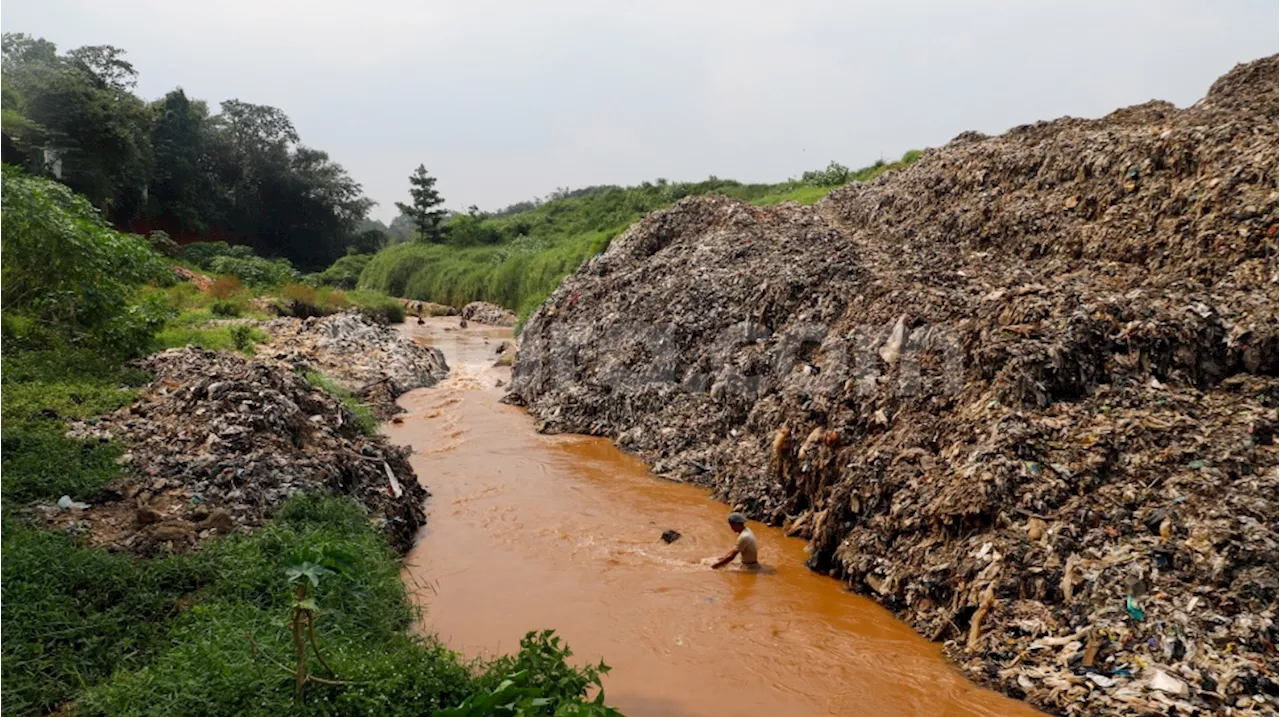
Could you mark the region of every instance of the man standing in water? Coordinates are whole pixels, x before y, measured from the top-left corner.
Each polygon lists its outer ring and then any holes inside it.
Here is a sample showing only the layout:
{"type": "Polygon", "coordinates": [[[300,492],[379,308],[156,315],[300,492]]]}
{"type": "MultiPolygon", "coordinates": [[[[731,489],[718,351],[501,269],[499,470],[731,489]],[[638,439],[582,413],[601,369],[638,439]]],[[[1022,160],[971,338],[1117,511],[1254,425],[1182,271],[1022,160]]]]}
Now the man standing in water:
{"type": "Polygon", "coordinates": [[[729,526],[738,536],[734,549],[728,554],[711,565],[712,569],[717,569],[731,563],[735,557],[741,556],[741,562],[744,568],[755,569],[759,567],[757,560],[757,544],[755,536],[746,525],[746,519],[744,515],[738,512],[733,512],[728,517],[729,526]]]}

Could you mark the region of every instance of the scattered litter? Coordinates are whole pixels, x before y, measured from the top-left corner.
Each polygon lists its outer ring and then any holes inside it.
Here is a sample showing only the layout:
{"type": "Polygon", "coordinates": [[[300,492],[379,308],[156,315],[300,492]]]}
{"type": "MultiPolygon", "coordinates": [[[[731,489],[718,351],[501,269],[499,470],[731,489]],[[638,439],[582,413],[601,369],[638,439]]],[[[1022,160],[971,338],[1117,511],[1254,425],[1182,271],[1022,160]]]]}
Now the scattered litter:
{"type": "Polygon", "coordinates": [[[81,502],[73,501],[69,495],[63,495],[57,502],[57,507],[62,510],[85,510],[89,508],[89,504],[81,502]]]}

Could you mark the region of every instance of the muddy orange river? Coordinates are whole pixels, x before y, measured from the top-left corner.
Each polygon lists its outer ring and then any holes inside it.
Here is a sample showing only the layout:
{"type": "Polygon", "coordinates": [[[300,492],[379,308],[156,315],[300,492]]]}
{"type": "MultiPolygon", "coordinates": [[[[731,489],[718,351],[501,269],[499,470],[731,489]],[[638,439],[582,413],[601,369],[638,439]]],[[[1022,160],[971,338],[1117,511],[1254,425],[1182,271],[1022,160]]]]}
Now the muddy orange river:
{"type": "Polygon", "coordinates": [[[443,350],[452,376],[438,386],[402,396],[403,422],[383,427],[393,441],[414,447],[413,466],[429,491],[428,524],[408,559],[404,578],[424,611],[422,629],[436,633],[448,646],[472,658],[516,651],[520,637],[532,629],[554,628],[574,650],[574,662],[604,660],[614,669],[605,680],[606,700],[632,717],[655,715],[1034,715],[1030,707],[970,683],[940,655],[940,651],[878,605],[805,568],[805,542],[752,522],[768,573],[709,569],[709,558],[727,553],[734,541],[725,521],[728,509],[699,489],[654,478],[642,463],[601,438],[540,435],[524,410],[498,403],[511,370],[492,367],[495,349],[511,330],[486,327],[457,328],[456,319],[441,318],[402,329],[417,339],[443,350]],[[670,527],[684,536],[669,546],[659,536],[670,527]]]}

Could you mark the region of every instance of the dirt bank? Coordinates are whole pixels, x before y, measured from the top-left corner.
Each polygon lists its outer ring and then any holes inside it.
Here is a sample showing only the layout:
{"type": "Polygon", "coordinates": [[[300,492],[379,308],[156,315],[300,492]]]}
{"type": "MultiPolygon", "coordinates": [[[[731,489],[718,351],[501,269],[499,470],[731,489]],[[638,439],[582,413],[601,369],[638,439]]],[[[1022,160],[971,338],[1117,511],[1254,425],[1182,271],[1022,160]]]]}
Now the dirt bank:
{"type": "Polygon", "coordinates": [[[1153,101],[1094,120],[1066,119],[1020,127],[993,139],[967,132],[907,169],[838,191],[815,207],[755,207],[720,198],[694,198],[645,218],[563,284],[525,325],[509,400],[528,405],[545,430],[607,435],[667,476],[706,485],[733,505],[812,540],[810,564],[877,598],[926,635],[941,640],[971,676],[1048,709],[1072,714],[1191,713],[1234,706],[1239,714],[1276,714],[1277,431],[1277,60],[1273,57],[1235,68],[1188,110],[1153,101]]]}

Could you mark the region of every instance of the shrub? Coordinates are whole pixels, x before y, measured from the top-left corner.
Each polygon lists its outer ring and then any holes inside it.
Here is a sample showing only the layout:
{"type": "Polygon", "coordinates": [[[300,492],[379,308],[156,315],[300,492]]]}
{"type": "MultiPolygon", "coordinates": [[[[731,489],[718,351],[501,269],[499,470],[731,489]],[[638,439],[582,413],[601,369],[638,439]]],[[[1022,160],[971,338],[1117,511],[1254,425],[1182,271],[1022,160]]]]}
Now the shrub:
{"type": "Polygon", "coordinates": [[[113,231],[87,200],[59,183],[27,176],[11,166],[3,167],[3,209],[0,231],[0,255],[2,259],[2,297],[5,311],[25,315],[58,329],[77,341],[86,340],[118,353],[131,354],[141,350],[167,315],[165,302],[134,303],[138,286],[160,276],[167,266],[142,237],[113,231]]]}
{"type": "Polygon", "coordinates": [[[236,258],[250,258],[255,255],[250,247],[241,245],[230,245],[226,242],[219,241],[215,242],[197,242],[188,244],[182,247],[179,253],[179,258],[207,270],[211,269],[211,263],[216,258],[225,256],[236,258]]]}
{"type": "Polygon", "coordinates": [[[180,248],[170,237],[167,233],[161,230],[154,230],[147,234],[147,240],[152,249],[163,256],[170,257],[175,257],[180,253],[180,248]]]}
{"type": "Polygon", "coordinates": [[[281,291],[281,295],[285,298],[292,301],[304,303],[317,306],[316,289],[297,283],[289,283],[284,285],[281,291]]]}
{"type": "Polygon", "coordinates": [[[217,256],[210,261],[209,269],[214,272],[238,277],[243,283],[256,288],[275,288],[287,282],[296,281],[300,276],[299,272],[285,259],[270,260],[258,257],[217,256]]]}
{"type": "Polygon", "coordinates": [[[211,303],[209,309],[210,313],[216,316],[227,318],[239,317],[240,313],[240,308],[234,302],[223,300],[218,300],[211,303]]]}
{"type": "Polygon", "coordinates": [[[356,288],[360,275],[373,257],[373,254],[353,254],[341,258],[323,272],[315,276],[319,284],[333,285],[344,289],[352,289],[356,288]]]}
{"type": "Polygon", "coordinates": [[[236,349],[242,352],[249,352],[253,349],[255,342],[254,329],[250,326],[241,324],[230,326],[229,332],[236,349]]]}

